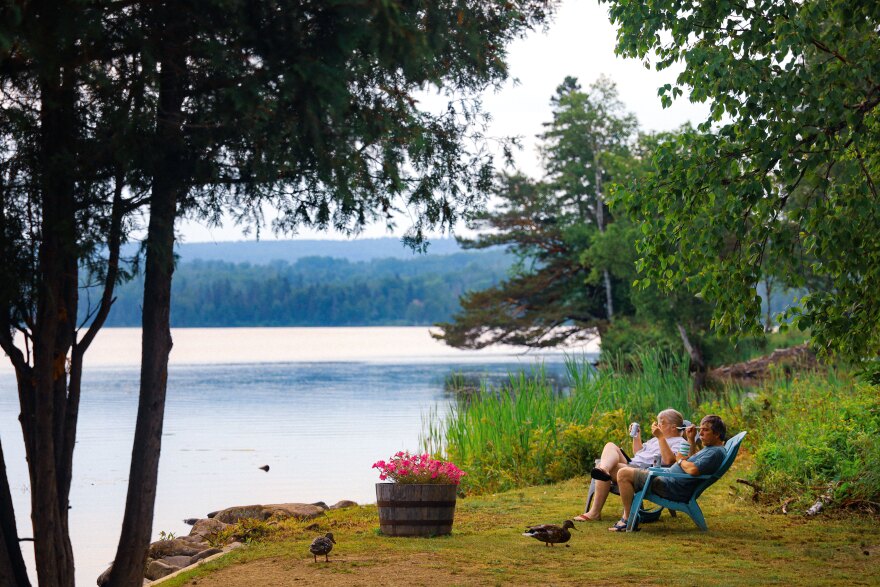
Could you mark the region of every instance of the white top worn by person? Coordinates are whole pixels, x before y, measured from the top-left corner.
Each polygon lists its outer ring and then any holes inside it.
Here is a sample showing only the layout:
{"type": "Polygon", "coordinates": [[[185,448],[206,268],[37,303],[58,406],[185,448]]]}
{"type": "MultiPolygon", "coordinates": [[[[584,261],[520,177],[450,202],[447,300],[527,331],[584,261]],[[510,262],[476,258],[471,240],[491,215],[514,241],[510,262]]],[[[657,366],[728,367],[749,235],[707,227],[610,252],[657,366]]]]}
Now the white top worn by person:
{"type": "MultiPolygon", "coordinates": [[[[642,444],[640,437],[634,437],[633,444],[634,456],[627,465],[632,467],[643,468],[654,466],[654,458],[661,455],[660,438],[654,437],[642,444]]],[[[679,435],[677,436],[665,439],[672,453],[681,453],[683,445],[687,446],[687,440],[679,435]]],[[[671,465],[674,461],[664,463],[661,457],[663,465],[671,465]]]]}

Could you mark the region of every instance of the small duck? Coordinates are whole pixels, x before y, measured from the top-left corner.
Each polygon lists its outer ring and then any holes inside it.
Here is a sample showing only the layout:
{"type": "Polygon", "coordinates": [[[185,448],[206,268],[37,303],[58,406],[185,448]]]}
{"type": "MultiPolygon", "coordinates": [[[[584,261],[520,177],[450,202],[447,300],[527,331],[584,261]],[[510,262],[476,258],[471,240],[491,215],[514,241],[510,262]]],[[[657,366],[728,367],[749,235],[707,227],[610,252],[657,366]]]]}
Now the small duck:
{"type": "Polygon", "coordinates": [[[329,554],[336,543],[332,533],[328,533],[323,536],[315,538],[309,547],[309,550],[313,555],[315,562],[317,562],[317,555],[325,555],[325,562],[329,562],[328,554],[329,554]]]}
{"type": "Polygon", "coordinates": [[[534,538],[545,543],[545,546],[550,546],[556,543],[564,543],[570,541],[571,535],[568,529],[576,529],[574,523],[570,520],[565,520],[561,527],[556,525],[549,524],[545,524],[529,527],[523,535],[534,538]]]}

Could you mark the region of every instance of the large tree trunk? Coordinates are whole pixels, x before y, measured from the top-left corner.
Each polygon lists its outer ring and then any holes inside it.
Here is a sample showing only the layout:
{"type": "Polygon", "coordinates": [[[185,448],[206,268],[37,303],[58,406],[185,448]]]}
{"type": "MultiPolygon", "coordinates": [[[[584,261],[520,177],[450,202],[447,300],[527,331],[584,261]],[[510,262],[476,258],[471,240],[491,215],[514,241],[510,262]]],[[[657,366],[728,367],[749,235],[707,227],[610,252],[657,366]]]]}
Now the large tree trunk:
{"type": "Polygon", "coordinates": [[[0,585],[7,586],[25,587],[30,585],[21,551],[8,480],[2,446],[0,446],[0,585]]]}
{"type": "Polygon", "coordinates": [[[172,29],[176,20],[169,7],[165,5],[163,14],[161,68],[157,117],[158,139],[163,151],[153,176],[145,269],[140,396],[133,447],[126,505],[120,540],[108,585],[115,587],[133,587],[142,585],[144,565],[152,529],[166,394],[168,357],[172,346],[170,327],[171,284],[173,268],[174,223],[176,218],[178,198],[183,187],[183,159],[185,152],[182,125],[182,107],[186,86],[186,59],[172,29]]]}
{"type": "Polygon", "coordinates": [[[766,310],[764,330],[766,334],[772,332],[774,327],[771,307],[772,295],[772,281],[770,276],[765,276],[764,280],[766,291],[766,310]]]}
{"type": "Polygon", "coordinates": [[[70,69],[58,67],[40,80],[41,108],[41,133],[39,145],[43,176],[39,179],[42,198],[41,240],[39,258],[36,319],[33,334],[33,379],[19,384],[22,411],[21,420],[30,474],[35,557],[40,586],[74,586],[74,563],[68,528],[68,491],[59,481],[69,464],[62,461],[67,398],[67,355],[74,337],[78,286],[78,272],[75,221],[75,185],[73,166],[75,159],[75,88],[70,69]]]}
{"type": "Polygon", "coordinates": [[[691,359],[691,368],[694,374],[694,391],[697,392],[701,391],[705,385],[707,369],[701,349],[690,341],[685,328],[680,324],[675,324],[678,330],[684,346],[691,359]]]}
{"type": "MultiPolygon", "coordinates": [[[[599,157],[598,146],[594,144],[593,148],[594,150],[594,180],[596,191],[596,201],[597,223],[598,229],[600,233],[604,233],[606,224],[604,216],[604,199],[602,195],[602,183],[601,170],[599,166],[599,157]]],[[[609,321],[612,321],[614,312],[610,274],[606,267],[603,271],[603,279],[605,288],[607,317],[609,321]]]]}

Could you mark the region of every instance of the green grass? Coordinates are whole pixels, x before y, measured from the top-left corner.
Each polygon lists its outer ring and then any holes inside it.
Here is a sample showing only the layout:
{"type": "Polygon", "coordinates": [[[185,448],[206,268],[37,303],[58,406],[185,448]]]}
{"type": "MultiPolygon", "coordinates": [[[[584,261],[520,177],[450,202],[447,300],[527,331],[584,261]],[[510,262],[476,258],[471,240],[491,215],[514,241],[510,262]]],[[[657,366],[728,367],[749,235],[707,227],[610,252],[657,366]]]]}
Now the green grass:
{"type": "Polygon", "coordinates": [[[579,478],[556,484],[459,499],[452,536],[433,538],[390,538],[379,535],[375,505],[332,512],[315,522],[283,522],[277,534],[166,583],[168,587],[197,584],[203,587],[276,584],[371,584],[406,585],[606,584],[693,585],[699,584],[758,585],[803,584],[808,577],[810,585],[877,584],[880,550],[880,528],[875,517],[859,516],[806,518],[798,514],[785,516],[751,502],[751,489],[735,482],[750,467],[748,455],[700,499],[711,531],[700,533],[688,517],[663,515],[659,522],[643,526],[642,532],[627,534],[606,532],[619,511],[619,499],[610,498],[601,523],[579,524],[568,547],[547,548],[536,541],[519,535],[527,525],[548,522],[557,523],[581,511],[588,479],[579,478]],[[314,563],[306,548],[313,537],[331,530],[339,542],[331,555],[331,563],[314,563]]]}

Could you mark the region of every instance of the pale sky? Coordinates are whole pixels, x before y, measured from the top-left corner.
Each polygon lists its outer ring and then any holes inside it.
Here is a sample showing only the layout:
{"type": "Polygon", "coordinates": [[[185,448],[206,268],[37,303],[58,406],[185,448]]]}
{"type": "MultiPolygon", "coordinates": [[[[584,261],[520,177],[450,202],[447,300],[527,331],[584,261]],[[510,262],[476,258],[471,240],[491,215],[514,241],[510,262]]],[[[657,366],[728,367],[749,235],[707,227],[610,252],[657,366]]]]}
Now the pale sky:
{"type": "MultiPolygon", "coordinates": [[[[698,124],[708,116],[708,108],[702,104],[691,104],[685,97],[677,99],[670,108],[662,109],[656,88],[673,81],[677,71],[666,70],[660,73],[646,69],[640,61],[617,57],[614,53],[616,31],[607,18],[607,6],[598,4],[597,0],[564,0],[547,31],[537,31],[509,46],[510,79],[500,92],[490,91],[484,96],[483,107],[494,118],[488,133],[493,136],[518,136],[522,138],[523,149],[515,155],[517,168],[534,177],[540,177],[542,171],[535,137],[544,130],[541,124],[551,119],[550,98],[567,74],[577,77],[584,89],[604,73],[616,82],[621,100],[631,112],[635,113],[643,130],[671,130],[688,121],[698,124]]],[[[230,221],[223,227],[210,229],[198,223],[191,222],[179,223],[178,229],[185,242],[250,240],[230,221]]],[[[406,227],[403,220],[397,233],[387,233],[383,226],[367,227],[361,238],[400,236],[406,227]]],[[[343,238],[340,234],[305,231],[295,238],[343,238]]],[[[277,239],[269,230],[260,234],[263,240],[277,239]]]]}

